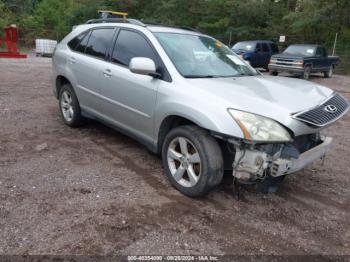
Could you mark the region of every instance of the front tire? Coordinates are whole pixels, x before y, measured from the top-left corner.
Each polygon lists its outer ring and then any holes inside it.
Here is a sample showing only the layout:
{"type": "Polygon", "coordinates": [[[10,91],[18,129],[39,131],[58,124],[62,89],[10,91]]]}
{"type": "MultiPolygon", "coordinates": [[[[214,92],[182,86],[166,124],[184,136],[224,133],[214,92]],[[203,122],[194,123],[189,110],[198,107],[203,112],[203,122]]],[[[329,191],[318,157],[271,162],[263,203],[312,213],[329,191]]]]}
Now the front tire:
{"type": "Polygon", "coordinates": [[[270,71],[270,75],[277,76],[278,76],[279,73],[276,71],[270,71]]]}
{"type": "Polygon", "coordinates": [[[84,122],[84,119],[81,114],[81,109],[76,95],[71,85],[70,84],[66,84],[64,85],[63,85],[59,93],[59,104],[60,110],[63,120],[65,124],[71,127],[77,127],[81,126],[84,122]]]}
{"type": "Polygon", "coordinates": [[[306,66],[304,69],[304,71],[302,77],[304,80],[308,80],[310,78],[311,72],[311,68],[310,66],[306,66]]]}
{"type": "Polygon", "coordinates": [[[210,190],[219,185],[223,177],[224,171],[223,155],[219,145],[215,139],[203,129],[195,126],[182,126],[171,130],[166,137],[162,149],[162,158],[166,176],[167,176],[173,186],[185,195],[192,197],[198,197],[207,194],[210,190]]]}

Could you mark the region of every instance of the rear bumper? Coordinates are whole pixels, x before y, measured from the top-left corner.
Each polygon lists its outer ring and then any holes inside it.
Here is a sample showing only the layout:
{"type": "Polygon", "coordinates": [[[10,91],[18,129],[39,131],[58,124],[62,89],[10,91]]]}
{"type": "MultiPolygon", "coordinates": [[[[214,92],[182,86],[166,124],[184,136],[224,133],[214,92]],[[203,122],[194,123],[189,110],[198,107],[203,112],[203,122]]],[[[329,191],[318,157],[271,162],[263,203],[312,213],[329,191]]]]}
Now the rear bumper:
{"type": "Polygon", "coordinates": [[[272,166],[271,175],[276,177],[289,174],[294,173],[303,169],[303,168],[317,160],[324,158],[326,154],[329,150],[333,139],[329,137],[326,137],[321,144],[301,154],[298,159],[278,159],[273,162],[272,166]]]}
{"type": "Polygon", "coordinates": [[[269,64],[268,66],[270,71],[281,72],[287,72],[291,74],[302,74],[304,72],[304,68],[300,67],[288,66],[279,65],[269,64]]]}

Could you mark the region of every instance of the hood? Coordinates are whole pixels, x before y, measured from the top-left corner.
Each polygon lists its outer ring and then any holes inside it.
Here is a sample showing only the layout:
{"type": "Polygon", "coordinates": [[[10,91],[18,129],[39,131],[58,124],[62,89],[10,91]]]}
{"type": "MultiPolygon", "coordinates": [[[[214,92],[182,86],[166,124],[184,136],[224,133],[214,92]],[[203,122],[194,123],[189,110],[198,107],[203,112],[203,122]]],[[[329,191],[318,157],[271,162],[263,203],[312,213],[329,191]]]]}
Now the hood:
{"type": "Polygon", "coordinates": [[[287,53],[280,53],[282,54],[277,54],[272,56],[272,58],[278,59],[276,58],[287,59],[300,60],[304,58],[304,56],[300,55],[291,54],[287,53]]]}
{"type": "Polygon", "coordinates": [[[290,124],[292,114],[315,107],[332,95],[333,90],[311,82],[299,79],[283,77],[263,76],[246,76],[248,77],[226,78],[202,79],[189,79],[190,84],[207,93],[208,100],[215,97],[215,103],[219,103],[227,107],[249,112],[271,118],[286,125],[290,124]]]}

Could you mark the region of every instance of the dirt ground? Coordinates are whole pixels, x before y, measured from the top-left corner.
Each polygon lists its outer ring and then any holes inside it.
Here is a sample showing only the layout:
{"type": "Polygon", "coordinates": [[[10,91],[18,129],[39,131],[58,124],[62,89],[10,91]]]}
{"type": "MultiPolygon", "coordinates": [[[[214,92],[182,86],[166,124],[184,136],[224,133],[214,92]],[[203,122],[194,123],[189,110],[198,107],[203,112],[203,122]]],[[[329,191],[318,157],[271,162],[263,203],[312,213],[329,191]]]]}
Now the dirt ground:
{"type": "MultiPolygon", "coordinates": [[[[239,201],[223,185],[203,199],[190,199],[174,190],[164,176],[160,158],[129,138],[94,121],[79,129],[72,129],[64,125],[59,114],[58,103],[52,94],[51,75],[51,58],[31,58],[24,60],[0,60],[0,254],[49,254],[120,255],[170,254],[174,255],[268,254],[283,255],[300,254],[350,255],[350,136],[350,113],[325,132],[335,138],[333,147],[323,166],[318,163],[286,179],[277,193],[267,195],[245,192],[239,201]]],[[[331,80],[313,76],[311,80],[334,89],[350,99],[350,77],[335,75],[331,80]]]]}

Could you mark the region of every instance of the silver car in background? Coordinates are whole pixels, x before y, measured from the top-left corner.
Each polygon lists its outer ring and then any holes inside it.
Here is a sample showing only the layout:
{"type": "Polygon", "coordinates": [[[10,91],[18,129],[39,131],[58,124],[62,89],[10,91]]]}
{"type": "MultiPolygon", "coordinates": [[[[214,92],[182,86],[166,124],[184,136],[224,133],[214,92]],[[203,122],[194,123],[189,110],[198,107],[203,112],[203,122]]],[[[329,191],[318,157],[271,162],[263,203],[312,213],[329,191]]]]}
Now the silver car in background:
{"type": "Polygon", "coordinates": [[[240,183],[272,185],[286,176],[325,156],[330,147],[332,139],[321,135],[320,131],[331,125],[348,111],[350,105],[342,96],[323,86],[297,79],[263,76],[251,67],[221,42],[193,30],[156,25],[148,25],[132,19],[118,22],[98,21],[76,27],[57,47],[53,57],[54,83],[54,93],[58,100],[64,123],[72,127],[80,126],[86,118],[96,119],[138,140],[153,152],[161,154],[166,175],[174,187],[188,196],[204,195],[220,183],[225,173],[229,173],[240,183]]]}

